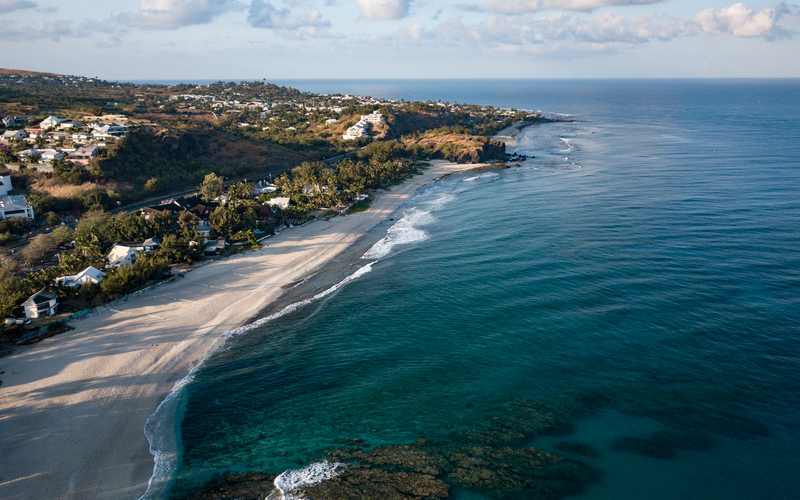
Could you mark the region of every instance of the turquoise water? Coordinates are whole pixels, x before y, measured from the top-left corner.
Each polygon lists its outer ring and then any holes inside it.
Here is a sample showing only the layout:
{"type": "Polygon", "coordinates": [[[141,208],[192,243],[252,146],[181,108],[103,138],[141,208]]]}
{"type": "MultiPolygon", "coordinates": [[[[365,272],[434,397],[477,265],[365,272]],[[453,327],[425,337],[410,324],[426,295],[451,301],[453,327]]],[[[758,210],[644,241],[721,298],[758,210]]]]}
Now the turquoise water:
{"type": "MultiPolygon", "coordinates": [[[[356,93],[398,98],[459,101],[568,113],[580,122],[543,125],[523,130],[513,151],[536,156],[508,170],[463,173],[429,186],[407,203],[403,220],[387,222],[393,241],[352,264],[345,275],[362,269],[362,275],[312,304],[236,337],[199,372],[188,387],[186,411],[180,428],[183,450],[174,490],[182,493],[218,474],[254,470],[276,473],[314,463],[335,440],[361,438],[373,446],[409,443],[421,438],[445,443],[520,399],[560,409],[574,427],[568,436],[538,436],[530,444],[586,462],[602,474],[578,499],[645,498],[793,498],[800,487],[800,346],[800,81],[478,81],[476,82],[307,82],[302,90],[356,93]],[[666,456],[644,456],[619,445],[621,438],[649,438],[670,436],[666,456]],[[577,456],[555,449],[564,440],[590,445],[598,457],[577,456]]],[[[455,490],[451,498],[485,499],[475,492],[455,490]]]]}

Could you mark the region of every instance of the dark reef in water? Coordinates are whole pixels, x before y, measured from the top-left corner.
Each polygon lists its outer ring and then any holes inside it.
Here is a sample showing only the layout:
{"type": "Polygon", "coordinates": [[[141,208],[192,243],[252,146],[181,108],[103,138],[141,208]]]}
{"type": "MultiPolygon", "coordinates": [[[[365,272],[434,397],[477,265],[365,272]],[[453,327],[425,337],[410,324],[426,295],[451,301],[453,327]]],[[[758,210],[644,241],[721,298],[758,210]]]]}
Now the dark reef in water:
{"type": "Polygon", "coordinates": [[[591,458],[596,458],[600,456],[600,454],[597,450],[590,446],[585,444],[576,442],[561,441],[553,445],[555,449],[568,453],[580,455],[591,458]]]}
{"type": "Polygon", "coordinates": [[[651,458],[666,459],[674,458],[677,449],[696,451],[704,451],[713,447],[713,440],[709,435],[698,432],[659,431],[654,433],[648,438],[626,437],[616,438],[613,443],[614,451],[637,454],[651,458]]]}
{"type": "Polygon", "coordinates": [[[267,492],[272,491],[274,481],[277,475],[270,475],[259,472],[250,472],[246,473],[224,476],[211,480],[201,489],[193,492],[183,498],[188,500],[263,500],[267,492]]]}
{"type": "MultiPolygon", "coordinates": [[[[305,487],[296,493],[315,500],[435,500],[449,498],[451,485],[478,492],[497,500],[526,499],[556,499],[581,492],[587,484],[597,480],[597,473],[588,465],[524,445],[533,437],[544,434],[561,435],[569,433],[573,427],[553,412],[535,403],[520,401],[509,404],[501,413],[490,416],[480,427],[455,434],[446,443],[434,443],[421,439],[411,444],[379,446],[371,449],[362,439],[338,439],[333,443],[341,446],[323,451],[326,460],[347,464],[347,468],[338,476],[314,485],[305,487]]],[[[272,490],[271,476],[259,472],[218,478],[206,485],[201,491],[190,494],[186,499],[242,499],[259,498],[251,494],[256,491],[262,498],[272,490]]]]}

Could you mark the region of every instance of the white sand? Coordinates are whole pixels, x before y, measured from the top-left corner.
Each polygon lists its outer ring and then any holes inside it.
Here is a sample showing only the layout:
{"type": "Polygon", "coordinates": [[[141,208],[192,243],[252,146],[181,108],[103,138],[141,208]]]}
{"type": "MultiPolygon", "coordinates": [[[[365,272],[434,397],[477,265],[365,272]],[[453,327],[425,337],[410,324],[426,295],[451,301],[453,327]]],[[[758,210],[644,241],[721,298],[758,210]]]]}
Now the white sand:
{"type": "Polygon", "coordinates": [[[521,129],[531,125],[530,123],[522,122],[518,122],[513,124],[498,132],[492,139],[503,141],[507,147],[512,147],[517,145],[516,138],[521,129]]]}
{"type": "Polygon", "coordinates": [[[288,229],[268,240],[262,249],[200,267],[180,278],[76,323],[75,330],[17,350],[16,354],[0,359],[0,441],[0,498],[7,500],[40,499],[136,499],[145,492],[154,464],[143,430],[147,420],[176,383],[200,361],[221,333],[242,325],[281,294],[282,286],[303,278],[347,248],[376,223],[388,217],[419,187],[448,173],[476,167],[436,161],[425,173],[376,196],[369,211],[288,229]]]}

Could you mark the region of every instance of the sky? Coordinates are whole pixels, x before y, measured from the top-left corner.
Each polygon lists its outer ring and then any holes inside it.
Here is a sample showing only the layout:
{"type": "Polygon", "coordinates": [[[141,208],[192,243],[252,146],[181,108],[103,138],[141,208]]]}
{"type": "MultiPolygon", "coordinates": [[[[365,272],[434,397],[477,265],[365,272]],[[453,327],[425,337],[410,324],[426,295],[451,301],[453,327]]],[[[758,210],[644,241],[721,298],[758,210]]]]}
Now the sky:
{"type": "Polygon", "coordinates": [[[800,4],[771,0],[583,0],[229,0],[0,0],[0,67],[95,77],[113,81],[158,80],[472,78],[545,78],[800,77],[800,4]]]}

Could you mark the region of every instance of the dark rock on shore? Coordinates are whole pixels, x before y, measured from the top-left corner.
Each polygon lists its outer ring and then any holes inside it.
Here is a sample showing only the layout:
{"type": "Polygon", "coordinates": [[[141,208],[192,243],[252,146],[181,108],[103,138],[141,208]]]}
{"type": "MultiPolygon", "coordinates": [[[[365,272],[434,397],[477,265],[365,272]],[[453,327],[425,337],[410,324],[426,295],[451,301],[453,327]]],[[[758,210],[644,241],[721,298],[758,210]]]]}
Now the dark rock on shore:
{"type": "MultiPolygon", "coordinates": [[[[296,494],[317,500],[436,500],[449,498],[451,485],[478,492],[497,500],[537,499],[554,500],[581,492],[587,485],[597,479],[597,473],[589,465],[524,445],[534,436],[544,434],[563,434],[571,432],[572,426],[559,415],[560,411],[528,401],[514,401],[502,407],[477,428],[455,434],[444,443],[434,443],[421,439],[411,444],[378,446],[370,450],[363,439],[337,439],[334,444],[339,446],[323,452],[327,460],[347,465],[338,476],[300,489],[296,494]]],[[[211,482],[199,493],[185,498],[205,500],[216,499],[263,499],[273,488],[274,476],[256,473],[225,477],[211,482]]],[[[574,444],[568,447],[572,452],[581,451],[589,457],[589,447],[574,444]]]]}
{"type": "Polygon", "coordinates": [[[199,490],[190,493],[177,500],[263,500],[266,495],[274,489],[274,481],[277,476],[265,474],[260,472],[248,472],[240,474],[220,477],[212,480],[199,490]]]}
{"type": "Polygon", "coordinates": [[[379,447],[369,451],[364,451],[359,449],[345,448],[330,450],[325,452],[329,460],[346,463],[354,463],[370,466],[379,467],[394,471],[398,470],[432,476],[442,476],[449,466],[448,462],[441,452],[424,441],[419,441],[412,445],[393,445],[379,447]]]}
{"type": "Polygon", "coordinates": [[[304,495],[315,500],[363,500],[370,499],[393,500],[430,500],[447,499],[449,495],[449,487],[445,482],[430,475],[411,472],[397,471],[388,471],[383,469],[365,466],[355,466],[348,469],[339,476],[302,490],[304,495]]]}

